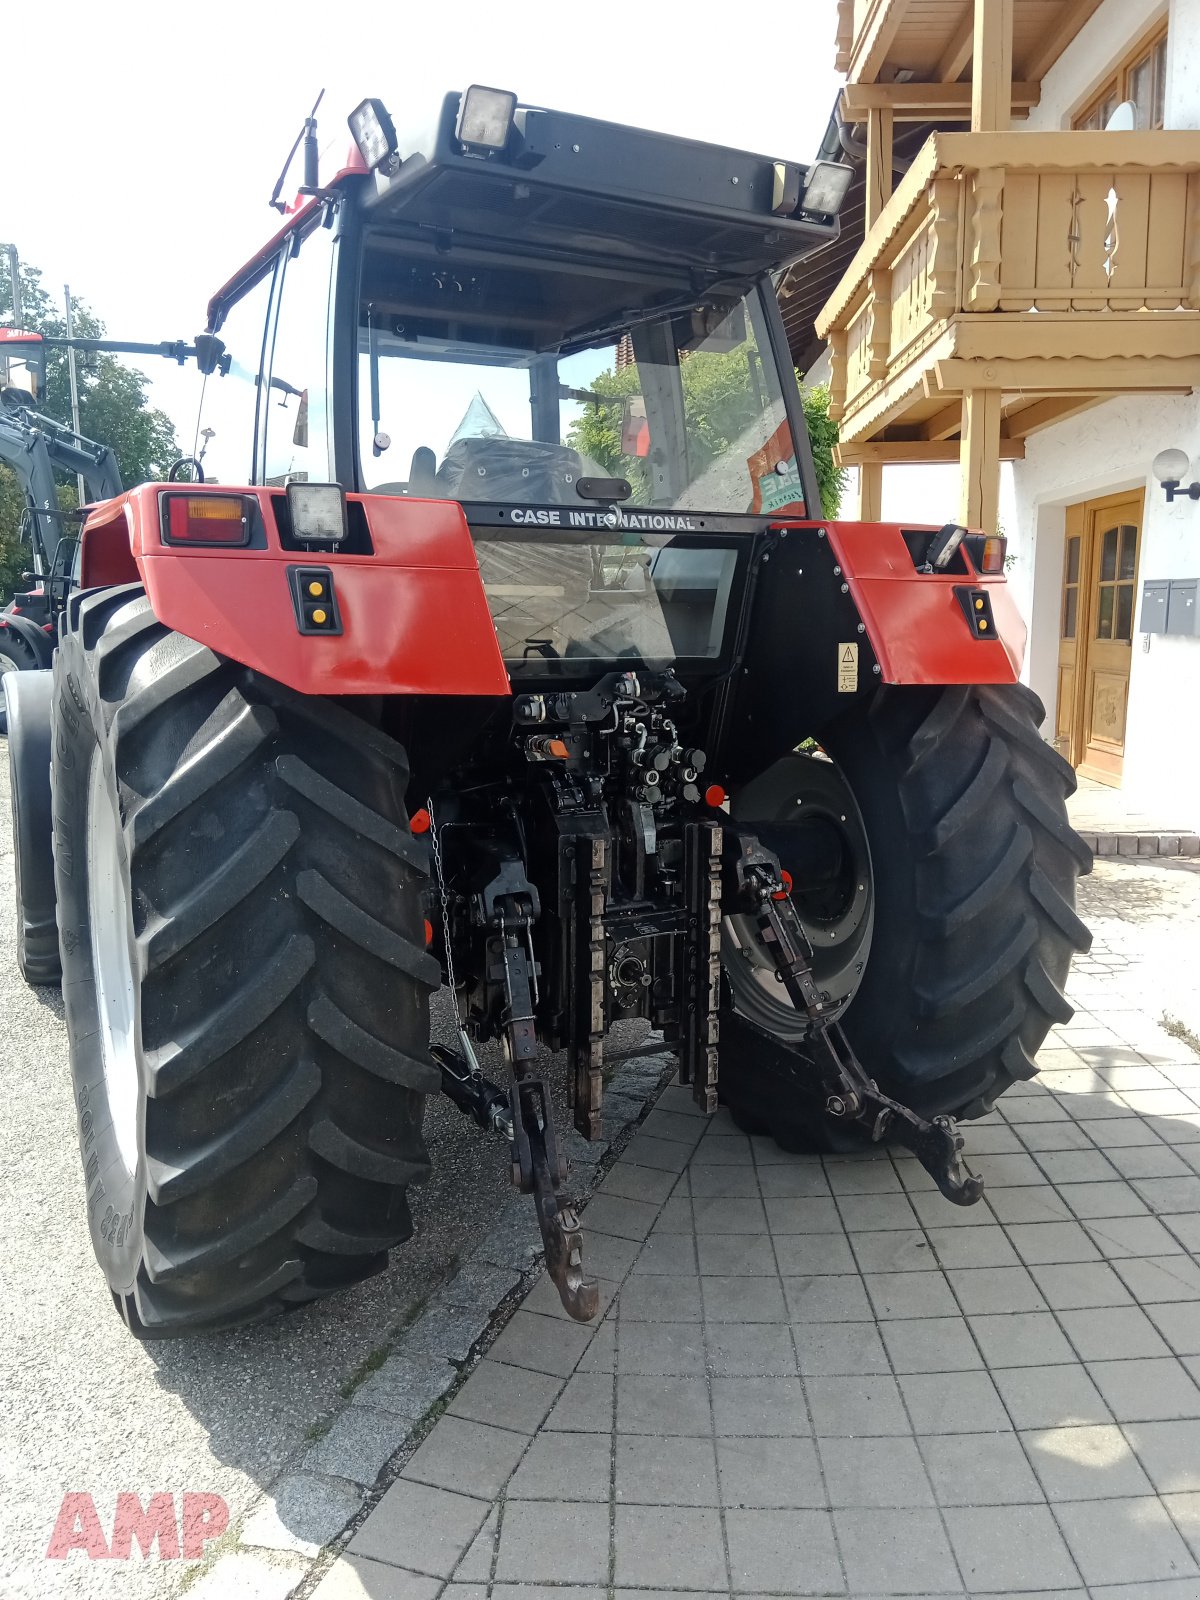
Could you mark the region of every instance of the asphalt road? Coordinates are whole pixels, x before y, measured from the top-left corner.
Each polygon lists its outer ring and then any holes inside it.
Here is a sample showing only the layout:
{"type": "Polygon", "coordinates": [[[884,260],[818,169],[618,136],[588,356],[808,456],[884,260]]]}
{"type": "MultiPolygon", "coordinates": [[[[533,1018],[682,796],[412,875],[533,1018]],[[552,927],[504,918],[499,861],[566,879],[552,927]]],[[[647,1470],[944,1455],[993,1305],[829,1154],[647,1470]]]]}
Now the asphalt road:
{"type": "MultiPolygon", "coordinates": [[[[342,1407],[339,1385],[400,1326],[472,1248],[510,1194],[507,1155],[444,1101],[431,1101],[425,1119],[435,1174],[410,1196],[417,1233],[395,1256],[388,1271],[355,1289],[264,1326],[196,1340],[141,1344],[131,1338],[115,1311],[90,1246],[71,1092],[66,1034],[58,991],[25,986],[15,962],[14,882],[6,741],[0,738],[0,1012],[8,1090],[0,1117],[0,1538],[0,1596],[141,1598],[175,1590],[162,1565],[138,1561],[47,1560],[45,1554],[65,1492],[90,1492],[109,1531],[117,1492],[210,1492],[226,1498],[232,1525],[267,1483],[306,1445],[309,1429],[342,1407]]],[[[562,1057],[550,1064],[560,1101],[564,1079],[562,1057]]]]}

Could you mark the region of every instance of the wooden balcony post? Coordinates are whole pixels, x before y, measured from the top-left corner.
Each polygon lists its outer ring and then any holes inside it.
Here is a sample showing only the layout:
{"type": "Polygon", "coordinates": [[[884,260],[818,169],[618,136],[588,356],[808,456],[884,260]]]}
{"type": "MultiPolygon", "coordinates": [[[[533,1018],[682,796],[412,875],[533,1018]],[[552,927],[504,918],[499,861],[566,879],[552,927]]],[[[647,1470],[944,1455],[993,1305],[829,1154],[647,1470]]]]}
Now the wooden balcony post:
{"type": "Polygon", "coordinates": [[[882,518],[883,464],[876,462],[864,462],[860,467],[860,485],[859,520],[863,522],[879,522],[882,518]]]}
{"type": "Polygon", "coordinates": [[[962,495],[960,521],[964,526],[991,534],[997,531],[999,502],[1001,391],[992,389],[966,390],[963,395],[960,461],[962,495]]]}
{"type": "Polygon", "coordinates": [[[1012,68],[1013,0],[974,0],[974,27],[972,61],[972,100],[971,131],[976,132],[1006,131],[1010,128],[1012,115],[1012,68]]]}
{"type": "Polygon", "coordinates": [[[893,151],[894,115],[890,107],[869,110],[867,124],[867,147],[865,224],[868,233],[893,193],[893,151]]]}

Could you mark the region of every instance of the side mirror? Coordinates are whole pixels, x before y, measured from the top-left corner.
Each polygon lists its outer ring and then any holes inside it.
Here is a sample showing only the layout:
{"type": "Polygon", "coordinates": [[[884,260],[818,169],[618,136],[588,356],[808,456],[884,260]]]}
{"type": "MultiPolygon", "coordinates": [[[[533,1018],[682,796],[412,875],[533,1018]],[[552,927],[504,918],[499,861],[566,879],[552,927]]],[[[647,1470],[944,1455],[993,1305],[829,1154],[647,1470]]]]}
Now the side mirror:
{"type": "Polygon", "coordinates": [[[644,458],[650,455],[650,437],[645,398],[642,394],[635,394],[625,399],[623,404],[620,439],[620,448],[623,455],[644,458]]]}

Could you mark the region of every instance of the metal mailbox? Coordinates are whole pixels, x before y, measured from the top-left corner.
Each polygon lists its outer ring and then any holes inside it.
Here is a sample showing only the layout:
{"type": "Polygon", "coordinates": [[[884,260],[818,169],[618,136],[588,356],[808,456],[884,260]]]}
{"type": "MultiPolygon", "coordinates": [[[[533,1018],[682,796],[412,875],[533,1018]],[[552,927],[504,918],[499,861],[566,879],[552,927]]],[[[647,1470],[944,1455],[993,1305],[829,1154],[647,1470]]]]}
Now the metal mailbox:
{"type": "Polygon", "coordinates": [[[1197,579],[1187,580],[1170,580],[1165,630],[1168,634],[1195,637],[1199,633],[1197,603],[1197,579]]]}
{"type": "Polygon", "coordinates": [[[1170,580],[1146,580],[1143,585],[1142,605],[1139,623],[1139,631],[1150,634],[1167,632],[1167,618],[1170,580]]]}

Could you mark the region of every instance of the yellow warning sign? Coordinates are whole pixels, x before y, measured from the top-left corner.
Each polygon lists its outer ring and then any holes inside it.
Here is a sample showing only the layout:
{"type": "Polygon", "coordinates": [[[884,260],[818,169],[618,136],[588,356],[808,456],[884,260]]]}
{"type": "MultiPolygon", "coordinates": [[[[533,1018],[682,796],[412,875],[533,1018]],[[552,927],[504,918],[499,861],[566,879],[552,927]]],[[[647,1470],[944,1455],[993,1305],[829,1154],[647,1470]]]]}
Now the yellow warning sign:
{"type": "Polygon", "coordinates": [[[855,693],[858,688],[858,660],[859,648],[857,643],[850,642],[837,645],[837,688],[839,693],[855,693]]]}

